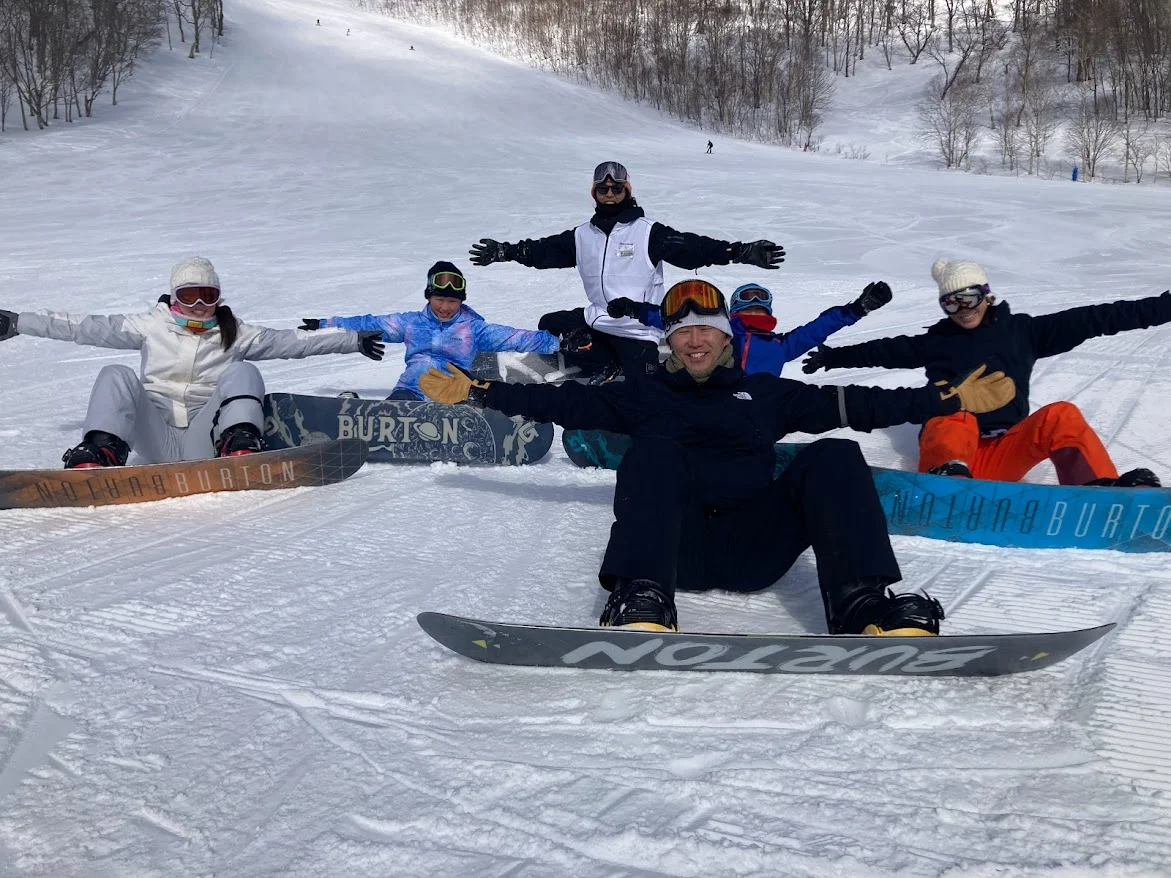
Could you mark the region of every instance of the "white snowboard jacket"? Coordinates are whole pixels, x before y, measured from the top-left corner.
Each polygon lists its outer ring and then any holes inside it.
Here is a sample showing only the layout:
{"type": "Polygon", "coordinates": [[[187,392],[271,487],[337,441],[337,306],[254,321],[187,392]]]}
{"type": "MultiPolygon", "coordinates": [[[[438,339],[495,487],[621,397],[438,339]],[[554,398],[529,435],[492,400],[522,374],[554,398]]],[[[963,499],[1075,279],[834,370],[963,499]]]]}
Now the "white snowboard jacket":
{"type": "Polygon", "coordinates": [[[107,348],[142,350],[140,374],[148,393],[171,404],[163,410],[172,426],[184,428],[211,396],[223,371],[235,361],[300,358],[314,355],[358,352],[361,338],[357,333],[330,329],[314,331],[272,329],[238,322],[240,334],[230,349],[223,350],[219,328],[197,334],[175,323],[167,304],[159,302],[152,311],[143,314],[82,316],[46,311],[20,313],[16,322],[19,334],[54,339],[107,348]]]}

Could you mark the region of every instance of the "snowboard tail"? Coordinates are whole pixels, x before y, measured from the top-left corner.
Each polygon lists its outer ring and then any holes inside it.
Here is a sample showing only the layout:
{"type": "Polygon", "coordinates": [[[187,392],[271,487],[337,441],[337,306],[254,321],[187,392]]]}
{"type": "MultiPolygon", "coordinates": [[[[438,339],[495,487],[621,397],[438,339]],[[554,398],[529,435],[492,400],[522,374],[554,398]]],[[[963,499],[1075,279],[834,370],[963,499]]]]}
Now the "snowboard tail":
{"type": "MultiPolygon", "coordinates": [[[[957,478],[876,467],[870,467],[891,534],[1009,547],[1105,549],[1130,552],[1171,552],[1171,489],[1060,486],[957,478]]],[[[603,431],[565,430],[562,439],[567,454],[576,465],[616,469],[631,441],[627,436],[603,431]]],[[[776,462],[775,474],[779,474],[806,445],[780,442],[775,446],[776,462]]]]}
{"type": "Polygon", "coordinates": [[[380,400],[307,396],[277,393],[265,396],[265,438],[270,447],[287,448],[340,438],[365,440],[370,446],[370,462],[409,463],[443,462],[518,465],[536,462],[546,455],[553,441],[553,426],[466,405],[445,406],[428,400],[380,400]]]}
{"type": "Polygon", "coordinates": [[[419,614],[416,620],[428,635],[457,654],[485,663],[524,666],[625,670],[733,671],[773,674],[817,674],[887,676],[999,676],[1047,668],[1090,646],[1115,627],[1113,623],[1083,630],[1039,633],[916,637],[841,635],[707,634],[641,631],[617,628],[585,628],[521,625],[477,620],[430,612],[419,614]]]}
{"type": "Polygon", "coordinates": [[[0,508],[82,507],[137,503],[198,494],[248,490],[267,490],[333,484],[352,476],[366,461],[368,449],[365,441],[349,439],[298,448],[203,460],[133,466],[81,469],[0,471],[0,508]]]}

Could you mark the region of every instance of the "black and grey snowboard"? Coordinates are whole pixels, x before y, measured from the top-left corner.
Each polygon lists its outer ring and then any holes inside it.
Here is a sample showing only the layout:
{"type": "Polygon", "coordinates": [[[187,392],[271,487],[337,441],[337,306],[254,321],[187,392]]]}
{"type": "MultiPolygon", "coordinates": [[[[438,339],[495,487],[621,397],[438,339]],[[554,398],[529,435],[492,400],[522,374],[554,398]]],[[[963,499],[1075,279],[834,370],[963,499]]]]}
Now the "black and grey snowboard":
{"type": "Polygon", "coordinates": [[[370,444],[370,462],[415,463],[444,462],[515,465],[533,463],[546,455],[553,441],[553,426],[466,405],[447,406],[429,401],[318,397],[276,393],[265,396],[265,439],[270,448],[295,447],[338,438],[358,438],[370,444]]]}
{"type": "Polygon", "coordinates": [[[144,465],[74,469],[0,471],[0,509],[98,506],[145,502],[197,494],[249,490],[265,490],[334,484],[352,476],[367,460],[367,444],[357,438],[325,442],[306,447],[219,458],[144,465]]]}
{"type": "Polygon", "coordinates": [[[536,626],[480,621],[438,613],[420,613],[416,619],[428,635],[460,655],[486,663],[528,666],[628,670],[740,671],[757,673],[930,676],[996,676],[1042,669],[1088,647],[1115,627],[1113,623],[1083,630],[1042,633],[910,637],[845,635],[703,634],[641,631],[624,629],[536,626]]]}
{"type": "Polygon", "coordinates": [[[490,381],[502,381],[521,384],[544,383],[558,383],[571,379],[583,379],[591,377],[592,372],[583,370],[580,366],[567,364],[563,354],[545,354],[530,352],[483,352],[476,356],[469,371],[474,378],[490,381]]]}

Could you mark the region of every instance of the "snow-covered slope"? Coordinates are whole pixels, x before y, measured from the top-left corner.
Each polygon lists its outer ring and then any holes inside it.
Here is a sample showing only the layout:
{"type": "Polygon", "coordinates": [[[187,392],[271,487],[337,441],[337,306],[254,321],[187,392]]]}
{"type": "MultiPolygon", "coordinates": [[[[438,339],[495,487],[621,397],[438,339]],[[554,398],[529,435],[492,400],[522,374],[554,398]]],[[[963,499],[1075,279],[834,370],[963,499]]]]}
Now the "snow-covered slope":
{"type": "MultiPolygon", "coordinates": [[[[204,497],[132,507],[0,514],[0,876],[789,876],[1153,876],[1171,873],[1171,635],[1166,558],[1105,553],[1014,551],[896,538],[906,583],[928,587],[947,606],[950,632],[1052,629],[1118,621],[1121,629],[1096,648],[1047,672],[992,681],[779,678],[497,669],[461,660],[429,641],[413,622],[420,609],[550,623],[589,623],[603,603],[594,578],[610,522],[613,475],[575,469],[558,453],[531,468],[367,467],[347,483],[327,489],[204,497]]],[[[240,0],[230,5],[229,37],[211,59],[162,58],[94,123],[5,138],[0,147],[0,308],[111,312],[144,308],[162,292],[171,262],[194,251],[214,259],[234,307],[249,320],[291,327],[300,317],[421,307],[424,270],[439,257],[461,262],[472,240],[555,233],[587,216],[590,168],[604,158],[624,160],[649,214],[679,228],[732,238],[774,237],[791,255],[775,274],[726,268],[703,273],[724,285],[758,278],[774,285],[782,323],[794,325],[885,277],[897,299],[850,331],[852,340],[917,329],[937,317],[929,265],[941,253],[981,259],[1000,295],[1030,312],[1159,292],[1167,286],[1169,201],[1155,188],[1096,186],[918,171],[720,140],[708,157],[704,136],[640,108],[475,51],[448,37],[355,11],[340,0],[240,0]]],[[[1122,467],[1147,464],[1171,478],[1168,329],[1095,340],[1036,369],[1034,404],[1071,398],[1098,428],[1122,467]]],[[[96,369],[136,357],[19,337],[0,346],[0,445],[4,467],[52,466],[75,440],[96,369]]],[[[682,623],[691,630],[821,630],[813,560],[805,557],[778,586],[756,596],[681,595],[682,623]]],[[[490,318],[530,327],[544,311],[581,304],[576,274],[500,266],[470,270],[470,302],[490,318]]],[[[371,396],[390,388],[400,364],[331,357],[262,366],[271,389],[330,394],[351,387],[371,396]]],[[[911,464],[915,429],[856,436],[876,464],[911,464]]],[[[919,383],[920,374],[852,372],[848,379],[892,386],[919,383]]]]}

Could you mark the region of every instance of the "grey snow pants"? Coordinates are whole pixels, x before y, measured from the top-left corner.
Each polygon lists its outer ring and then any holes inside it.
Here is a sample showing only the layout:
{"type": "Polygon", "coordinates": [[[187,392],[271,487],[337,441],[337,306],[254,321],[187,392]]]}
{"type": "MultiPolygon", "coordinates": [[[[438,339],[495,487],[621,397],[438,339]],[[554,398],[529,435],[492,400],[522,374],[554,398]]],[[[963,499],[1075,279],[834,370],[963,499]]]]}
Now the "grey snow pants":
{"type": "Polygon", "coordinates": [[[224,428],[243,422],[251,423],[263,432],[262,402],[265,392],[263,378],[255,365],[237,361],[225,369],[210,399],[193,417],[186,428],[169,425],[164,412],[171,404],[169,400],[155,401],[133,369],[124,365],[107,365],[100,370],[92,390],[83,429],[85,433],[96,430],[113,434],[122,439],[147,463],[208,459],[215,457],[215,444],[224,428]]]}

